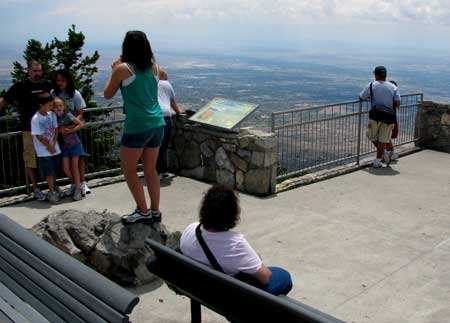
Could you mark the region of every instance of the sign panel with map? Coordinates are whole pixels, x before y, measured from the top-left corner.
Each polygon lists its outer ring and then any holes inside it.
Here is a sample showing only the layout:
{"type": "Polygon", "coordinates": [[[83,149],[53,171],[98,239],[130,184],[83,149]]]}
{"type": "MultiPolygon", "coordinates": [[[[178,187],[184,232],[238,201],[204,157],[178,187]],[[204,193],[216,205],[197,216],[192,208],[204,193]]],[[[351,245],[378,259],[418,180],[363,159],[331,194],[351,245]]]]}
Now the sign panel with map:
{"type": "Polygon", "coordinates": [[[215,98],[209,102],[209,103],[194,114],[189,120],[211,126],[221,128],[225,130],[231,131],[257,108],[258,105],[250,103],[242,102],[221,98],[215,98]]]}

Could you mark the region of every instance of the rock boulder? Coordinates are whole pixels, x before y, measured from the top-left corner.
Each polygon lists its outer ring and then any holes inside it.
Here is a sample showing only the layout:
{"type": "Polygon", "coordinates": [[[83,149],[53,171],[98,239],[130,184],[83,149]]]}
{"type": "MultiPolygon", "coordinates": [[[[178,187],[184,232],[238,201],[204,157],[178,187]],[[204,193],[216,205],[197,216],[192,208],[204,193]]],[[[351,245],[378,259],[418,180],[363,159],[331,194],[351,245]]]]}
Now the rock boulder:
{"type": "Polygon", "coordinates": [[[51,214],[31,228],[36,234],[53,245],[88,265],[119,284],[126,286],[136,286],[150,282],[157,278],[145,268],[145,261],[151,255],[151,251],[147,250],[144,245],[144,240],[148,238],[158,241],[172,248],[179,247],[180,231],[170,232],[166,226],[160,223],[148,224],[139,223],[123,225],[119,215],[106,211],[101,212],[91,211],[87,213],[75,210],[63,210],[51,214]]]}

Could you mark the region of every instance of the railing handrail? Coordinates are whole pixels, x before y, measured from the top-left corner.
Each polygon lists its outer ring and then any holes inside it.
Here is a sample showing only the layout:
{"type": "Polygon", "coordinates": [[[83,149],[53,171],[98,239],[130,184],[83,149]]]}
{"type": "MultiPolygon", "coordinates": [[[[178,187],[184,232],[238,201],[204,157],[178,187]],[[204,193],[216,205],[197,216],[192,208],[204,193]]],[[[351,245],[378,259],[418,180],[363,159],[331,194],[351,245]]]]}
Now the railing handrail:
{"type": "MultiPolygon", "coordinates": [[[[347,101],[329,104],[318,106],[311,107],[307,108],[299,108],[280,111],[276,111],[272,112],[272,115],[276,116],[277,115],[296,112],[302,112],[311,110],[320,109],[331,107],[340,106],[345,105],[356,104],[361,100],[354,100],[352,101],[347,101]]],[[[412,93],[403,95],[401,95],[401,98],[406,97],[422,95],[424,94],[420,92],[416,93],[412,93]]],[[[362,100],[364,102],[368,102],[371,100],[362,100]]]]}
{"type": "MultiPolygon", "coordinates": [[[[123,106],[103,106],[101,107],[87,108],[83,109],[83,111],[84,113],[89,112],[93,112],[105,110],[116,110],[123,109],[123,106]]],[[[17,112],[15,112],[9,115],[0,116],[0,122],[5,121],[12,120],[16,119],[20,117],[20,114],[17,112]]]]}

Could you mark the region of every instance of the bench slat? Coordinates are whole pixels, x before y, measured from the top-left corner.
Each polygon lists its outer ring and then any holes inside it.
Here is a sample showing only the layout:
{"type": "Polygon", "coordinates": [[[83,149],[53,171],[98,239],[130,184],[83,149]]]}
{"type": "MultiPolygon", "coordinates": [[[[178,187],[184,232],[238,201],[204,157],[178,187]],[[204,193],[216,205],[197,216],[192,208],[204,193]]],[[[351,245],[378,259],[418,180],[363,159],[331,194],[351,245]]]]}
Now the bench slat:
{"type": "Polygon", "coordinates": [[[32,280],[39,285],[56,299],[67,307],[73,309],[81,317],[90,322],[103,320],[109,322],[122,322],[127,320],[124,314],[118,312],[73,282],[69,280],[63,275],[17,244],[9,238],[0,233],[0,246],[2,246],[18,258],[13,264],[14,259],[8,261],[16,268],[20,268],[21,272],[28,277],[34,277],[32,280]]]}
{"type": "MultiPolygon", "coordinates": [[[[32,295],[59,317],[61,321],[76,322],[87,322],[73,312],[57,299],[47,292],[45,288],[38,285],[35,281],[35,279],[40,279],[35,275],[31,275],[31,277],[24,274],[16,267],[9,263],[11,257],[4,257],[3,251],[0,246],[0,269],[18,284],[27,289],[31,295],[32,295]]],[[[45,317],[47,316],[43,313],[42,313],[45,317]]]]}
{"type": "MultiPolygon", "coordinates": [[[[48,323],[50,322],[46,319],[37,311],[28,304],[22,300],[4,285],[0,283],[0,301],[5,302],[0,307],[5,308],[2,306],[9,306],[15,311],[21,315],[26,322],[41,323],[48,323]]],[[[19,319],[16,318],[11,321],[18,323],[19,319]]],[[[3,311],[8,315],[7,311],[3,311]]],[[[0,322],[4,322],[1,320],[0,318],[0,322]]]]}
{"type": "Polygon", "coordinates": [[[8,289],[13,290],[16,295],[35,309],[51,322],[54,323],[64,323],[64,321],[36,297],[30,293],[27,289],[20,285],[0,268],[0,280],[8,289]]]}
{"type": "Polygon", "coordinates": [[[39,238],[4,215],[0,213],[0,232],[9,237],[22,247],[38,257],[41,260],[49,265],[72,281],[102,300],[120,313],[129,314],[138,302],[139,298],[123,288],[81,263],[45,241],[39,238]]]}

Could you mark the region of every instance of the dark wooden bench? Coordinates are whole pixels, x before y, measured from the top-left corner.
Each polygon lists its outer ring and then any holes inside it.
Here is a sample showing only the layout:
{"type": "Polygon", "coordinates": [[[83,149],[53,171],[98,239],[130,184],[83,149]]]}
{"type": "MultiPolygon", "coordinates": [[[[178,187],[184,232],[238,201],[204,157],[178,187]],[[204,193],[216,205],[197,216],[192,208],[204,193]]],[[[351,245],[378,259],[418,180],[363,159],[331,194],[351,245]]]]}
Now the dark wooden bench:
{"type": "Polygon", "coordinates": [[[4,215],[0,213],[0,322],[129,322],[128,315],[138,302],[139,298],[80,262],[41,239],[4,215]]]}
{"type": "Polygon", "coordinates": [[[154,255],[147,260],[147,268],[153,273],[166,282],[171,289],[190,298],[191,302],[191,319],[193,323],[201,322],[201,304],[227,318],[230,322],[281,322],[285,323],[294,322],[336,323],[341,321],[302,303],[285,296],[275,296],[213,269],[187,257],[176,251],[148,238],[145,242],[146,246],[152,250],[154,255]]]}

